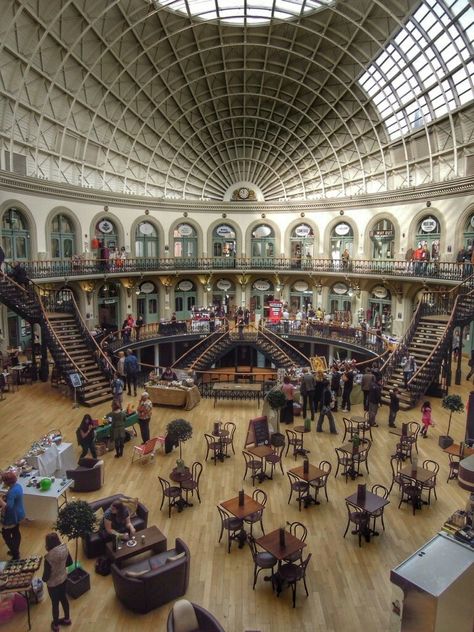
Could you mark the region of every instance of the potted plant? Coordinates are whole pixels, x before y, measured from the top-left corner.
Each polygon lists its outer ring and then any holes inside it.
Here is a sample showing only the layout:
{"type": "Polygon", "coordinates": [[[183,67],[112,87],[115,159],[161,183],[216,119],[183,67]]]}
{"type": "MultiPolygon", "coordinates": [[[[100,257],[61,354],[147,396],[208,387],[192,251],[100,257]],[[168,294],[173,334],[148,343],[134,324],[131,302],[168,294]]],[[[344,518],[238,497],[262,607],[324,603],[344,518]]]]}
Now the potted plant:
{"type": "Polygon", "coordinates": [[[167,432],[170,442],[174,445],[179,444],[179,459],[182,460],[182,442],[186,441],[192,437],[192,426],[190,422],[184,419],[175,419],[168,423],[167,428],[167,432]]]}
{"type": "Polygon", "coordinates": [[[275,413],[276,419],[277,432],[281,431],[280,430],[279,422],[280,420],[280,411],[286,404],[286,396],[279,388],[275,388],[270,391],[266,396],[266,400],[270,407],[275,413]]]}
{"type": "Polygon", "coordinates": [[[358,453],[360,444],[361,442],[360,436],[356,433],[355,433],[350,440],[351,444],[352,442],[353,452],[354,454],[358,453]]]}
{"type": "Polygon", "coordinates": [[[442,403],[442,407],[450,411],[449,421],[448,422],[447,435],[443,435],[439,437],[439,446],[444,449],[452,445],[453,441],[449,434],[452,416],[453,413],[464,412],[464,405],[459,395],[448,395],[443,398],[442,403]]]}
{"type": "Polygon", "coordinates": [[[90,589],[90,574],[79,566],[77,561],[78,551],[78,539],[85,536],[92,531],[96,523],[96,519],[93,510],[87,502],[78,500],[73,500],[60,509],[55,527],[58,532],[70,540],[75,540],[75,552],[73,568],[71,572],[69,572],[67,580],[67,592],[71,597],[76,598],[83,594],[90,589]]]}

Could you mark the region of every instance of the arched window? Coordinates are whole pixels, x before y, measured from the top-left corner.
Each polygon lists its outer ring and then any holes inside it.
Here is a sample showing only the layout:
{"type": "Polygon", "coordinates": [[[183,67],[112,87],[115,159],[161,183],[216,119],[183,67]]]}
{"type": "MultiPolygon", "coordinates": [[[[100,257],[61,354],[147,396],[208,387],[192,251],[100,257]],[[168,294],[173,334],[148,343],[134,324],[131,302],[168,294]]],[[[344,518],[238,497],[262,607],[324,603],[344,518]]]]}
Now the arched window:
{"type": "Polygon", "coordinates": [[[235,283],[228,279],[223,278],[217,280],[212,287],[212,305],[215,309],[228,314],[230,305],[235,305],[235,283]]]}
{"type": "Polygon", "coordinates": [[[395,231],[393,223],[387,219],[383,219],[376,223],[372,230],[370,232],[370,236],[372,244],[372,259],[389,259],[394,257],[394,245],[395,231]]]}
{"type": "Polygon", "coordinates": [[[158,257],[158,236],[156,228],[152,223],[145,221],[138,223],[135,233],[135,257],[158,257]]]}
{"type": "Polygon", "coordinates": [[[192,225],[185,223],[177,225],[174,231],[174,257],[180,258],[181,257],[197,257],[197,233],[192,225]]]}
{"type": "Polygon", "coordinates": [[[158,304],[158,292],[154,283],[150,281],[144,281],[138,286],[137,305],[137,314],[143,317],[145,324],[157,323],[159,319],[158,304]]]}
{"type": "Polygon", "coordinates": [[[187,279],[178,282],[175,288],[175,308],[176,318],[179,320],[190,318],[197,301],[197,295],[195,285],[191,280],[185,280],[187,279]]]}
{"type": "Polygon", "coordinates": [[[26,260],[30,258],[30,234],[28,222],[22,212],[17,209],[12,207],[5,211],[2,218],[2,245],[6,258],[12,260],[26,260]]]}
{"type": "Polygon", "coordinates": [[[252,231],[251,244],[251,255],[253,260],[252,263],[255,266],[261,266],[265,267],[272,264],[275,253],[275,236],[273,228],[265,224],[260,224],[252,231]]]}
{"type": "Polygon", "coordinates": [[[57,214],[52,220],[51,233],[51,257],[54,259],[61,259],[70,258],[76,253],[75,244],[75,232],[73,223],[71,219],[65,215],[61,214],[57,214]]]}
{"type": "Polygon", "coordinates": [[[472,249],[474,245],[474,213],[468,219],[465,225],[464,230],[464,247],[467,249],[472,249]]]}
{"type": "Polygon", "coordinates": [[[118,233],[114,222],[107,217],[103,217],[96,223],[95,230],[95,236],[91,244],[93,250],[97,250],[103,246],[113,250],[117,249],[119,247],[118,240],[118,233]]]}
{"type": "Polygon", "coordinates": [[[236,246],[237,248],[235,230],[227,224],[221,224],[213,230],[212,241],[212,251],[215,261],[214,263],[220,267],[235,267],[236,246]]]}
{"type": "Polygon", "coordinates": [[[290,255],[292,262],[292,267],[297,268],[305,267],[304,266],[305,261],[311,260],[314,255],[314,233],[312,227],[305,223],[301,223],[293,229],[290,238],[290,255]]]}
{"type": "Polygon", "coordinates": [[[418,222],[415,247],[419,248],[426,245],[430,253],[431,260],[439,260],[440,254],[440,224],[438,220],[431,215],[427,215],[418,222]]]}
{"type": "Polygon", "coordinates": [[[339,222],[333,229],[331,235],[331,241],[330,245],[331,249],[331,259],[340,260],[344,251],[347,249],[352,259],[353,253],[353,245],[354,237],[352,228],[347,222],[339,222]]]}
{"type": "Polygon", "coordinates": [[[274,286],[268,279],[257,279],[252,285],[250,304],[250,310],[256,314],[261,316],[268,317],[269,305],[270,301],[274,300],[274,286]]]}
{"type": "Polygon", "coordinates": [[[328,309],[334,320],[338,322],[352,322],[352,299],[353,295],[350,287],[344,283],[338,282],[331,287],[329,293],[329,304],[328,309]]]}
{"type": "Polygon", "coordinates": [[[391,333],[392,323],[392,297],[390,291],[382,285],[377,285],[372,290],[369,297],[369,305],[367,315],[367,321],[370,326],[376,328],[380,327],[383,332],[391,333]]]}

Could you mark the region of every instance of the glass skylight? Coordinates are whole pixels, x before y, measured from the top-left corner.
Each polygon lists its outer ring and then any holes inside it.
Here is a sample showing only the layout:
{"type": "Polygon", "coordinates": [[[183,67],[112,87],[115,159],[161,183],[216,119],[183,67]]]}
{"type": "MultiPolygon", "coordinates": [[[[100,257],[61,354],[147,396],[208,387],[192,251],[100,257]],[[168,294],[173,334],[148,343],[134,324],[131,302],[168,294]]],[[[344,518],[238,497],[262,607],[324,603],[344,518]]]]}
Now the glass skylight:
{"type": "Polygon", "coordinates": [[[395,139],[465,104],[474,98],[474,58],[472,44],[474,40],[474,11],[468,0],[425,0],[402,29],[359,79],[359,84],[372,99],[381,117],[385,122],[390,139],[395,139]]]}
{"type": "Polygon", "coordinates": [[[166,7],[180,13],[209,21],[218,21],[231,25],[255,25],[267,23],[271,20],[290,20],[333,4],[335,0],[248,0],[243,2],[235,0],[152,0],[154,5],[159,9],[159,6],[166,7]]]}

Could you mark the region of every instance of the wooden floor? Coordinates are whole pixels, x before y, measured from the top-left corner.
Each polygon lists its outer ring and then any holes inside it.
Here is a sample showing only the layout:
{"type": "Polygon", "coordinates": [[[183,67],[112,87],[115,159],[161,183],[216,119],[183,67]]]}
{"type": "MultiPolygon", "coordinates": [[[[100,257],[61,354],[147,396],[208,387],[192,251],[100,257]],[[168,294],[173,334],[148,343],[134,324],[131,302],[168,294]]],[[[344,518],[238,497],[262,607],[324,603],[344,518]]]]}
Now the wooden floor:
{"type": "MultiPolygon", "coordinates": [[[[467,495],[452,481],[447,485],[447,457],[437,445],[438,436],[446,431],[447,413],[441,409],[440,400],[432,400],[436,425],[426,440],[420,440],[420,459],[431,458],[441,463],[437,500],[414,516],[408,506],[398,510],[398,493],[394,490],[385,513],[386,532],[359,548],[356,536],[343,537],[346,521],[345,497],[355,490],[356,484],[331,476],[328,486],[330,502],[298,512],[297,504],[288,505],[288,478],[279,474],[262,485],[269,497],[263,523],[267,532],[296,519],[303,521],[309,530],[307,551],[313,554],[308,574],[309,598],[305,596],[303,586],[298,587],[296,610],[291,608],[290,592],[285,592],[277,599],[268,583],[259,578],[256,590],[252,590],[252,562],[248,547],[240,551],[234,543],[230,556],[224,544],[218,544],[218,518],[216,503],[234,496],[242,486],[251,494],[251,483],[242,483],[243,459],[240,450],[223,464],[205,463],[202,479],[202,502],[168,519],[167,510],[159,511],[161,496],[157,475],[168,477],[178,455],[160,455],[150,464],[131,464],[131,443],[126,445],[124,459],[113,459],[113,452],[106,455],[105,485],[99,492],[79,495],[86,499],[99,498],[119,491],[140,498],[149,508],[149,523],[158,525],[172,543],[177,535],[188,543],[192,554],[190,581],[187,597],[212,611],[228,632],[255,630],[263,632],[287,632],[291,630],[336,632],[382,632],[391,630],[391,601],[394,595],[389,571],[436,533],[446,518],[456,509],[465,506],[467,495]]],[[[32,386],[23,386],[0,403],[0,444],[2,448],[2,466],[6,466],[22,454],[34,440],[52,428],[61,428],[66,441],[74,441],[76,428],[86,409],[72,409],[71,401],[48,384],[39,383],[32,386]]],[[[169,607],[165,606],[146,615],[136,615],[122,607],[115,597],[111,578],[94,575],[93,561],[84,560],[84,566],[91,572],[92,590],[72,604],[73,629],[77,632],[114,631],[164,632],[169,607]]],[[[164,432],[168,420],[183,416],[193,423],[194,435],[183,447],[186,464],[205,457],[203,432],[211,431],[213,420],[237,421],[236,445],[242,448],[249,419],[259,413],[255,402],[222,402],[213,409],[212,400],[204,400],[190,412],[155,407],[152,419],[152,435],[164,432]]],[[[389,459],[397,438],[387,430],[387,407],[380,409],[370,461],[370,475],[360,478],[370,486],[375,483],[390,484],[389,459]]],[[[336,415],[339,436],[311,433],[307,442],[313,464],[328,458],[334,465],[335,449],[342,441],[342,412],[336,415]]],[[[21,551],[23,555],[43,553],[43,537],[52,525],[30,522],[22,526],[23,541],[21,551]]],[[[33,630],[48,630],[51,619],[49,599],[32,608],[33,630]]],[[[465,414],[453,415],[452,436],[458,441],[463,438],[465,414]]],[[[26,628],[26,616],[20,613],[11,623],[2,626],[3,632],[17,632],[26,628]]],[[[421,419],[419,410],[399,414],[398,422],[421,419]]],[[[452,393],[459,392],[465,401],[471,384],[463,380],[462,387],[452,387],[452,393]]],[[[108,405],[101,405],[92,411],[98,416],[108,411],[108,405]]],[[[0,558],[6,558],[3,540],[0,544],[0,558]]],[[[287,458],[284,465],[288,468],[294,465],[293,459],[287,458]]],[[[353,408],[353,414],[361,411],[360,405],[353,408]]]]}

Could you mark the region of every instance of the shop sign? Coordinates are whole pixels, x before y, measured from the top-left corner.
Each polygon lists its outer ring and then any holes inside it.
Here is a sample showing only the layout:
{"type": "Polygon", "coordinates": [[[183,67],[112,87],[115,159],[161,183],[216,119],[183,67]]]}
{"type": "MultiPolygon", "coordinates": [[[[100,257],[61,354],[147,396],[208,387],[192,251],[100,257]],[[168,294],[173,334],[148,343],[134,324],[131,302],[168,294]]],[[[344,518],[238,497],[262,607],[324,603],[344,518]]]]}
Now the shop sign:
{"type": "Polygon", "coordinates": [[[343,283],[336,283],[332,288],[332,292],[339,295],[346,294],[348,290],[348,286],[343,283]]]}
{"type": "Polygon", "coordinates": [[[377,286],[372,289],[372,294],[375,298],[382,299],[387,298],[388,294],[388,293],[387,289],[383,286],[377,286]]]}
{"type": "Polygon", "coordinates": [[[421,222],[421,230],[425,233],[430,233],[434,231],[437,227],[437,223],[435,219],[431,218],[427,218],[421,222]]]}
{"type": "Polygon", "coordinates": [[[221,225],[216,228],[216,233],[219,237],[226,238],[234,238],[235,236],[234,230],[229,226],[227,225],[221,225]]]}
{"type": "Polygon", "coordinates": [[[307,291],[309,287],[307,282],[301,281],[296,281],[293,286],[293,290],[297,292],[303,292],[307,291]]]}
{"type": "Polygon", "coordinates": [[[115,298],[104,299],[103,304],[113,304],[117,302],[117,299],[115,298]]]}
{"type": "Polygon", "coordinates": [[[259,225],[253,232],[253,237],[256,238],[263,238],[267,237],[271,235],[272,231],[270,227],[265,225],[259,225]]]}
{"type": "Polygon", "coordinates": [[[191,281],[185,280],[183,281],[182,281],[178,284],[177,289],[180,291],[186,292],[192,290],[193,288],[193,284],[191,281]]]}
{"type": "Polygon", "coordinates": [[[340,236],[344,236],[349,234],[351,230],[350,226],[346,223],[341,223],[337,225],[336,224],[335,230],[334,228],[336,234],[340,236]]]}
{"type": "Polygon", "coordinates": [[[258,280],[254,282],[253,286],[253,290],[254,289],[258,291],[266,291],[270,289],[270,284],[267,280],[261,279],[263,280],[258,280]]]}
{"type": "Polygon", "coordinates": [[[389,241],[394,239],[394,230],[392,229],[388,229],[384,230],[375,230],[370,232],[370,235],[374,240],[379,241],[389,241]]]}
{"type": "Polygon", "coordinates": [[[109,221],[104,219],[105,220],[101,220],[98,224],[98,230],[103,234],[109,234],[113,232],[114,228],[113,224],[109,221]]]}
{"type": "Polygon", "coordinates": [[[191,226],[186,224],[183,224],[178,227],[178,234],[182,237],[187,237],[192,236],[194,232],[192,227],[191,226]]]}
{"type": "Polygon", "coordinates": [[[304,224],[301,224],[295,228],[295,236],[298,237],[303,238],[308,237],[311,233],[311,229],[308,225],[304,224]]]}
{"type": "Polygon", "coordinates": [[[139,232],[144,235],[150,235],[154,232],[154,228],[153,225],[148,222],[142,222],[139,226],[139,232]]]}
{"type": "Polygon", "coordinates": [[[216,285],[217,289],[224,291],[228,291],[231,287],[231,285],[232,285],[230,281],[226,279],[221,279],[217,281],[216,285]]]}
{"type": "Polygon", "coordinates": [[[151,282],[145,282],[141,284],[140,289],[141,293],[147,294],[155,292],[155,287],[153,283],[151,282]]]}

